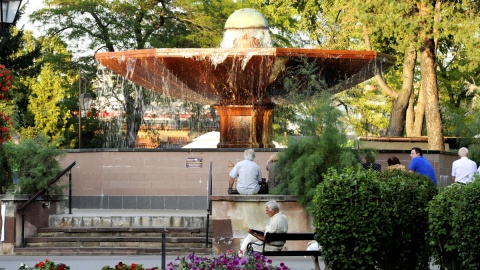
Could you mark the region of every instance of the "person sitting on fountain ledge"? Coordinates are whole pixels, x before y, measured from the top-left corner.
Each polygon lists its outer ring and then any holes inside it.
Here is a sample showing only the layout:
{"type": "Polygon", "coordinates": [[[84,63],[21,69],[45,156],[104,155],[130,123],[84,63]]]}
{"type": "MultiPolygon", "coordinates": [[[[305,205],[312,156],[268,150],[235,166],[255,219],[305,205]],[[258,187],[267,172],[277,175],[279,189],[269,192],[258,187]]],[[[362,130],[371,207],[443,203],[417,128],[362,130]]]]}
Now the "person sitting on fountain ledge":
{"type": "Polygon", "coordinates": [[[255,154],[254,149],[248,149],[244,151],[244,156],[245,160],[238,162],[234,167],[229,174],[229,185],[228,194],[237,194],[234,192],[233,185],[237,179],[236,191],[240,194],[244,195],[248,195],[257,194],[260,189],[259,181],[263,180],[262,179],[262,173],[259,165],[254,162],[255,154]]]}
{"type": "MultiPolygon", "coordinates": [[[[288,229],[288,221],[285,215],[281,213],[277,201],[270,201],[265,204],[265,212],[270,217],[269,221],[265,227],[265,231],[263,232],[255,230],[248,228],[249,233],[242,242],[239,252],[239,257],[243,257],[247,251],[248,243],[256,243],[252,245],[253,251],[261,252],[263,247],[262,247],[265,237],[265,233],[287,233],[288,229]]],[[[265,251],[278,251],[282,249],[286,241],[268,242],[265,246],[265,251]]]]}

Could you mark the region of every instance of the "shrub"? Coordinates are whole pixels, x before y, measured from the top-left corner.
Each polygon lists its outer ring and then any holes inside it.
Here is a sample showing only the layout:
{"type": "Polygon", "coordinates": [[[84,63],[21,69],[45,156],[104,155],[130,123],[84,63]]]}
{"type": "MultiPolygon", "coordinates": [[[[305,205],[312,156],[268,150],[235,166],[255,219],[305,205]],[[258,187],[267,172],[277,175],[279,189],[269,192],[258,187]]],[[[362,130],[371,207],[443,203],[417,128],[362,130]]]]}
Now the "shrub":
{"type": "Polygon", "coordinates": [[[458,211],[458,205],[461,199],[463,186],[457,184],[453,184],[441,190],[439,194],[433,198],[433,199],[430,203],[428,211],[429,217],[429,230],[430,244],[434,261],[438,265],[440,265],[441,269],[460,269],[461,261],[456,240],[454,236],[456,233],[453,228],[454,213],[458,211]]]}
{"type": "Polygon", "coordinates": [[[431,244],[433,248],[435,261],[444,269],[465,269],[467,270],[480,269],[480,237],[478,233],[478,225],[480,221],[480,213],[479,209],[480,201],[480,179],[477,175],[473,182],[466,185],[453,184],[444,189],[435,198],[430,205],[429,210],[430,234],[431,244]]]}
{"type": "Polygon", "coordinates": [[[317,240],[323,247],[324,259],[332,269],[375,269],[382,257],[386,255],[383,245],[391,234],[391,229],[387,205],[377,177],[378,173],[371,170],[357,170],[350,167],[337,172],[336,170],[330,169],[316,189],[316,195],[313,202],[313,222],[317,232],[317,240]]]}
{"type": "Polygon", "coordinates": [[[462,197],[458,204],[458,210],[454,212],[453,221],[453,226],[454,236],[458,245],[458,249],[462,262],[463,269],[480,269],[480,237],[478,224],[480,224],[480,181],[477,177],[473,182],[466,185],[461,189],[462,197]]]}
{"type": "Polygon", "coordinates": [[[401,170],[387,170],[377,176],[381,179],[383,196],[389,215],[391,230],[392,234],[387,241],[384,248],[387,253],[380,265],[382,269],[429,269],[429,259],[430,255],[427,236],[428,232],[428,206],[433,197],[437,194],[437,190],[429,178],[420,174],[405,172],[401,170]]]}
{"type": "MultiPolygon", "coordinates": [[[[61,168],[57,159],[61,154],[62,152],[56,148],[55,144],[49,142],[46,137],[41,136],[34,139],[29,139],[24,141],[19,144],[8,143],[4,144],[6,154],[10,167],[17,167],[19,182],[16,188],[18,193],[25,194],[34,194],[43,188],[61,172],[61,168]]],[[[62,190],[58,185],[53,185],[47,190],[46,195],[57,195],[62,194],[62,190]]]]}
{"type": "Polygon", "coordinates": [[[428,232],[428,204],[437,191],[430,179],[424,176],[396,170],[379,173],[372,170],[360,170],[352,168],[347,168],[338,172],[331,168],[325,176],[323,182],[318,185],[313,203],[313,220],[317,233],[317,240],[323,247],[323,251],[327,264],[333,269],[429,269],[429,249],[426,236],[428,232]]]}

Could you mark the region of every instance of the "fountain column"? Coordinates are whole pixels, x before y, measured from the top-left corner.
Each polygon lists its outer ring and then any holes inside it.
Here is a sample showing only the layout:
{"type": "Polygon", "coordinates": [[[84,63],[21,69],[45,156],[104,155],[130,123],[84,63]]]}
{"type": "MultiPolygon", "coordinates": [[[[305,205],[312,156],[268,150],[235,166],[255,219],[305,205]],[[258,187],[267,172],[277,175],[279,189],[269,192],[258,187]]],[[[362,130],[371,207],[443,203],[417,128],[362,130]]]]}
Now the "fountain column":
{"type": "Polygon", "coordinates": [[[272,148],[275,146],[271,142],[271,127],[274,104],[270,104],[268,105],[215,105],[220,118],[220,141],[216,148],[272,148]]]}

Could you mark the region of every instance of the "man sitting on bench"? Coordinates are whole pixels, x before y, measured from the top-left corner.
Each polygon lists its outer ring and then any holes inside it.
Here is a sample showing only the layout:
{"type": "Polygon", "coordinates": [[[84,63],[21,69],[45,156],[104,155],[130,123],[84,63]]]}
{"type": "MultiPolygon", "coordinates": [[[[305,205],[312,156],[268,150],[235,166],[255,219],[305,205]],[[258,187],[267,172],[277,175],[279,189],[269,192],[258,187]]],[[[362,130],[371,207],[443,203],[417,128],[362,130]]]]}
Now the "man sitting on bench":
{"type": "MultiPolygon", "coordinates": [[[[265,232],[261,232],[250,228],[248,230],[249,234],[242,242],[239,252],[239,257],[243,257],[243,256],[247,251],[247,247],[249,243],[255,243],[258,245],[252,245],[253,251],[262,252],[262,245],[265,238],[264,237],[266,232],[275,233],[287,233],[288,229],[288,222],[286,216],[282,213],[281,213],[278,205],[276,201],[270,201],[266,203],[265,210],[270,219],[265,228],[265,232]]],[[[278,251],[282,249],[286,241],[276,241],[272,242],[266,243],[265,248],[266,251],[278,251]]]]}

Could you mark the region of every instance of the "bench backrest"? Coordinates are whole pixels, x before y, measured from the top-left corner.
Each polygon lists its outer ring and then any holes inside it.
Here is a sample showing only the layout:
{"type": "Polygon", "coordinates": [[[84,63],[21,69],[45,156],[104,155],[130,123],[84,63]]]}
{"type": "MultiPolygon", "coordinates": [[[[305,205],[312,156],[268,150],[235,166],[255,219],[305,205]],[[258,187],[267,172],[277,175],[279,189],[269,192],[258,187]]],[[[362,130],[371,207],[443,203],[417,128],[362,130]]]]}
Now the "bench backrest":
{"type": "Polygon", "coordinates": [[[268,231],[265,235],[265,242],[276,241],[298,240],[296,241],[304,240],[315,240],[314,233],[268,233],[268,231]]]}
{"type": "Polygon", "coordinates": [[[311,240],[315,240],[315,233],[268,233],[268,231],[265,235],[265,239],[262,252],[264,255],[271,256],[320,256],[322,251],[317,251],[297,250],[292,250],[270,251],[265,251],[265,243],[273,241],[296,241],[311,240]]]}

